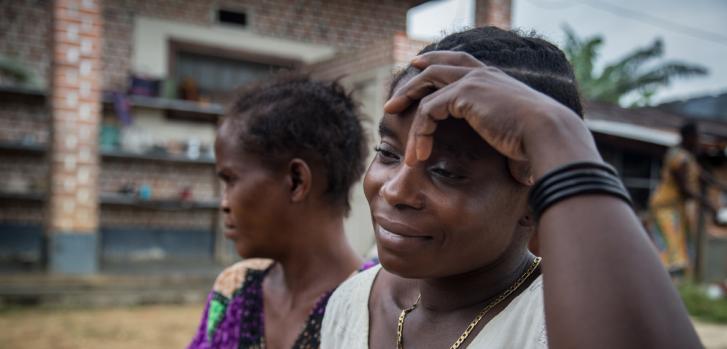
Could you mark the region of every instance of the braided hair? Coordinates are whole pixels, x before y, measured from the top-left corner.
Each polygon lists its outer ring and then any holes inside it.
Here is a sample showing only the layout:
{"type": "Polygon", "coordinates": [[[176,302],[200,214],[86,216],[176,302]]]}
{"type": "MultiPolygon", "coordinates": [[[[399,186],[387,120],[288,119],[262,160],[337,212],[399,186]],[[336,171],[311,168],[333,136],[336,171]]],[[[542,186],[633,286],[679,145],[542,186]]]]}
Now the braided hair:
{"type": "Polygon", "coordinates": [[[225,118],[234,125],[238,143],[242,150],[257,156],[263,164],[273,169],[286,165],[289,160],[298,157],[323,170],[327,183],[324,195],[334,207],[341,206],[347,213],[350,209],[349,199],[351,186],[361,177],[365,168],[364,162],[368,154],[368,148],[357,106],[351,97],[338,82],[313,81],[305,75],[284,73],[270,80],[249,86],[239,92],[225,118]]]}
{"type": "MultiPolygon", "coordinates": [[[[551,97],[567,107],[582,117],[583,110],[574,74],[571,66],[564,54],[559,48],[547,41],[532,34],[523,34],[517,31],[508,31],[492,26],[486,26],[451,34],[438,42],[430,44],[421,50],[418,54],[434,51],[457,51],[466,52],[487,65],[495,67],[532,88],[551,97]]],[[[390,94],[403,77],[416,72],[415,68],[410,66],[397,74],[392,81],[390,94]]]]}

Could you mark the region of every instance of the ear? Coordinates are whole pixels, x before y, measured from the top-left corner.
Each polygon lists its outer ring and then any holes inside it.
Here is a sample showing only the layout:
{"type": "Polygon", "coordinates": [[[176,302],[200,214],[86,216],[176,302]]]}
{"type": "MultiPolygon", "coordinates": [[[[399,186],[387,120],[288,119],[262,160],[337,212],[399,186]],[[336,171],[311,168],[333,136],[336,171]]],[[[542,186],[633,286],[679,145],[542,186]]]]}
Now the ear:
{"type": "Polygon", "coordinates": [[[310,168],[304,160],[297,158],[293,158],[288,164],[286,178],[286,183],[288,187],[290,201],[294,203],[301,202],[305,200],[309,194],[312,186],[312,173],[310,168]]]}
{"type": "Polygon", "coordinates": [[[511,176],[519,183],[525,186],[530,187],[534,184],[534,177],[531,170],[529,162],[525,161],[520,161],[516,160],[508,159],[508,166],[511,176]]]}

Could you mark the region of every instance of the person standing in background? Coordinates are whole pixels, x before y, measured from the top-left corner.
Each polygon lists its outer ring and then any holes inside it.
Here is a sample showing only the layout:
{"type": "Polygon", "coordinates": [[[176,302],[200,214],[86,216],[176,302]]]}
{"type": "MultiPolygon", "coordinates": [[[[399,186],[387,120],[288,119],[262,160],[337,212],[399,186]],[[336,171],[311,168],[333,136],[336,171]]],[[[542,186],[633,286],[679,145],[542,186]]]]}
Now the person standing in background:
{"type": "Polygon", "coordinates": [[[651,220],[650,229],[654,241],[659,251],[662,262],[673,276],[679,276],[690,273],[693,265],[694,253],[694,245],[696,238],[696,216],[693,211],[689,209],[689,203],[695,200],[712,213],[716,213],[717,209],[700,191],[700,180],[709,180],[708,175],[702,170],[697,161],[696,157],[699,147],[699,133],[697,123],[689,122],[680,127],[681,143],[669,149],[664,157],[660,183],[650,197],[649,215],[651,220]]]}

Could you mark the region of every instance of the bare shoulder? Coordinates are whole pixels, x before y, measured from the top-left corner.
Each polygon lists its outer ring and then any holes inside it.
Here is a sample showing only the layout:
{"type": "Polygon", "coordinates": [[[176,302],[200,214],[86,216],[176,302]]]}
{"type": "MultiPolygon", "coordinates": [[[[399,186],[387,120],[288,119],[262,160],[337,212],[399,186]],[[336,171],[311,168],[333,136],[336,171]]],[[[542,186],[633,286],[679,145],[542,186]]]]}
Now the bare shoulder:
{"type": "Polygon", "coordinates": [[[218,275],[213,287],[213,291],[229,298],[237,289],[241,287],[244,280],[250,270],[264,271],[273,264],[273,260],[267,259],[256,259],[248,259],[238,262],[227,268],[218,275]]]}
{"type": "Polygon", "coordinates": [[[368,348],[368,329],[369,323],[368,304],[371,287],[381,268],[377,265],[354,275],[342,283],[335,291],[328,302],[322,324],[321,331],[321,349],[344,348],[358,349],[363,348],[368,348]]]}

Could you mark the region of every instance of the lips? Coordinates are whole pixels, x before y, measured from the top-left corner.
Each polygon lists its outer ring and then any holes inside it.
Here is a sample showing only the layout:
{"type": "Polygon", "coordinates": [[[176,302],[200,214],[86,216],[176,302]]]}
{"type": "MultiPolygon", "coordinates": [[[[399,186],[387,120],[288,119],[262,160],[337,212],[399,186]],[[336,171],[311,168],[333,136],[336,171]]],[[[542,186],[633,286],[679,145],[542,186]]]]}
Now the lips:
{"type": "Polygon", "coordinates": [[[375,217],[375,221],[380,228],[384,230],[388,233],[404,238],[428,239],[432,239],[432,236],[424,233],[418,229],[414,228],[407,224],[400,222],[395,221],[384,217],[375,217]]]}
{"type": "Polygon", "coordinates": [[[416,252],[433,241],[433,237],[409,225],[399,222],[394,221],[378,216],[375,220],[375,230],[377,242],[384,251],[389,251],[398,254],[400,253],[407,254],[416,252]]]}
{"type": "Polygon", "coordinates": [[[224,236],[229,239],[234,239],[237,235],[237,231],[235,226],[225,221],[224,226],[224,236]]]}

